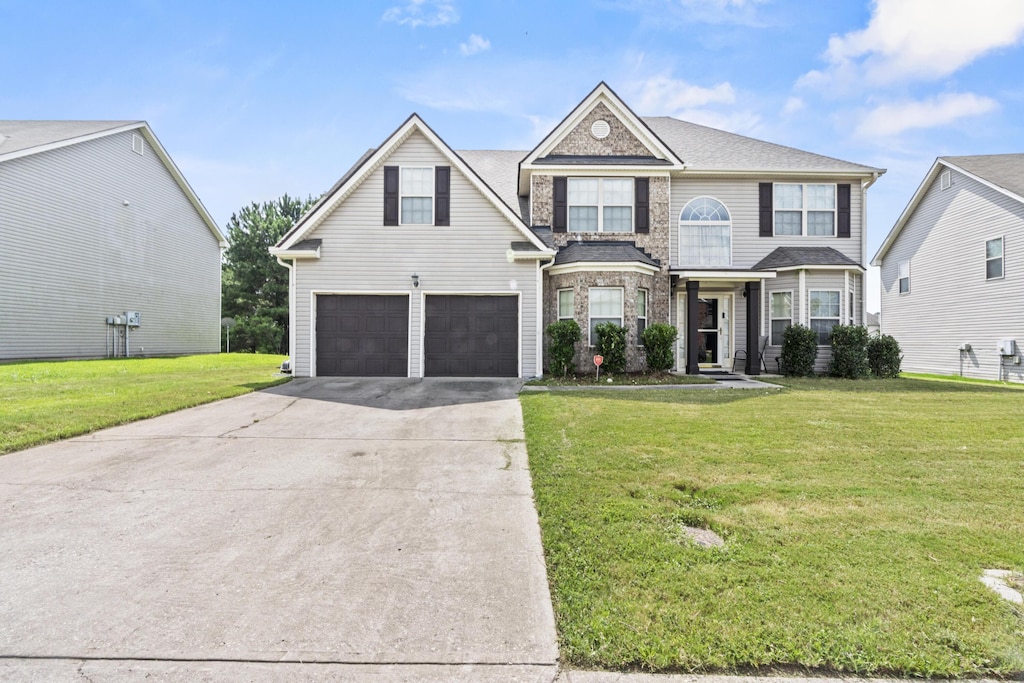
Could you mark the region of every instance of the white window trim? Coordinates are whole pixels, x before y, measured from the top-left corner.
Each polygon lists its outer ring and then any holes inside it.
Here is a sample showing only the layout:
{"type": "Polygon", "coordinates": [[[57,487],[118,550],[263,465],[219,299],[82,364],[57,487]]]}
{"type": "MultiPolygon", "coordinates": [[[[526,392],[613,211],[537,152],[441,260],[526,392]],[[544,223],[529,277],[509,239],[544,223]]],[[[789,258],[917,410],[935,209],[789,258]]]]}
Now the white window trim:
{"type": "Polygon", "coordinates": [[[789,320],[790,326],[793,326],[795,303],[793,290],[772,290],[768,295],[768,331],[769,345],[775,348],[781,347],[781,344],[772,344],[772,323],[776,320],[789,320]],[[790,315],[788,318],[782,317],[774,317],[772,314],[772,298],[774,294],[788,294],[790,295],[790,315]]]}
{"type": "Polygon", "coordinates": [[[773,236],[782,237],[790,237],[835,238],[837,233],[838,223],[838,184],[834,183],[815,182],[795,183],[779,183],[773,183],[772,190],[773,196],[772,222],[773,236]],[[775,187],[779,185],[798,185],[802,187],[801,231],[800,235],[779,234],[775,232],[776,216],[777,211],[797,211],[797,209],[780,209],[775,206],[775,187]],[[831,235],[811,235],[807,233],[809,211],[822,212],[830,210],[823,209],[807,209],[808,200],[807,185],[830,185],[834,188],[833,192],[834,206],[831,210],[833,217],[831,235]]]}
{"type": "Polygon", "coordinates": [[[433,225],[436,219],[435,213],[436,179],[436,166],[416,165],[409,165],[407,166],[399,166],[399,180],[398,203],[399,225],[433,225]],[[404,213],[402,209],[402,200],[407,196],[410,198],[424,198],[428,195],[406,195],[404,192],[403,182],[404,170],[413,169],[430,170],[431,193],[429,197],[431,204],[431,217],[429,222],[425,223],[406,223],[404,220],[404,213]]]}
{"type": "Polygon", "coordinates": [[[945,191],[951,187],[951,172],[948,168],[940,174],[940,191],[945,191]]]}
{"type": "Polygon", "coordinates": [[[905,261],[900,261],[896,266],[896,293],[901,296],[905,294],[910,294],[910,258],[905,261]],[[902,275],[900,274],[905,264],[907,268],[907,275],[902,275]],[[902,284],[905,279],[907,282],[907,291],[904,292],[902,284]]]}
{"type": "Polygon", "coordinates": [[[1005,278],[1005,243],[1004,236],[998,236],[985,240],[985,276],[986,281],[991,281],[1000,280],[1005,278]],[[997,277],[988,277],[988,262],[998,260],[1001,262],[1000,275],[997,277]],[[988,243],[997,240],[1000,242],[1000,257],[989,257],[987,247],[988,243]]]}
{"type": "MultiPolygon", "coordinates": [[[[688,201],[680,211],[677,228],[677,254],[680,267],[704,267],[697,264],[690,264],[683,260],[683,251],[682,244],[683,240],[682,231],[684,227],[697,226],[709,223],[721,223],[728,226],[729,234],[729,255],[727,264],[716,264],[715,267],[731,267],[733,263],[733,250],[732,229],[733,225],[732,214],[725,203],[715,197],[708,195],[701,195],[688,201]],[[682,220],[683,213],[691,203],[701,199],[709,199],[718,202],[725,210],[729,216],[729,220],[717,222],[711,221],[702,221],[682,220]]],[[[774,214],[773,216],[773,226],[774,224],[774,214]]]]}
{"type": "Polygon", "coordinates": [[[641,335],[639,321],[641,318],[644,322],[644,329],[646,329],[649,319],[650,291],[646,288],[638,288],[637,293],[637,304],[636,308],[637,314],[637,346],[643,347],[643,342],[641,335]],[[644,295],[644,315],[640,315],[639,299],[641,291],[644,295]]]}
{"type": "MultiPolygon", "coordinates": [[[[626,232],[610,232],[606,234],[617,235],[635,234],[636,229],[635,210],[635,180],[633,176],[569,176],[566,181],[566,216],[567,232],[583,234],[604,234],[604,192],[604,180],[629,180],[631,184],[631,201],[629,205],[630,211],[630,230],[626,232]],[[591,204],[572,204],[569,200],[569,184],[574,180],[598,180],[598,188],[597,218],[598,222],[596,231],[587,231],[573,230],[570,217],[572,207],[584,207],[595,206],[591,204]]],[[[608,204],[609,207],[625,207],[625,204],[608,204]]]]}
{"type": "Polygon", "coordinates": [[[616,290],[620,292],[620,299],[619,324],[621,327],[624,323],[624,287],[609,287],[596,286],[587,288],[588,320],[587,318],[588,347],[596,347],[596,340],[592,338],[591,332],[593,327],[592,322],[593,321],[590,293],[594,290],[616,290]]]}
{"type": "MultiPolygon", "coordinates": [[[[842,325],[842,311],[843,307],[842,290],[836,289],[818,289],[812,290],[808,288],[806,293],[807,297],[808,325],[810,328],[812,320],[836,320],[837,325],[842,325]],[[837,293],[839,296],[839,313],[838,317],[828,316],[811,316],[811,292],[822,292],[837,293]]],[[[818,346],[828,348],[830,344],[820,344],[819,342],[818,346]]]]}
{"type": "Polygon", "coordinates": [[[556,293],[556,320],[566,320],[575,319],[575,295],[574,288],[559,288],[556,293]],[[568,292],[572,294],[572,302],[573,314],[569,316],[563,316],[561,313],[561,296],[562,292],[568,292]]]}

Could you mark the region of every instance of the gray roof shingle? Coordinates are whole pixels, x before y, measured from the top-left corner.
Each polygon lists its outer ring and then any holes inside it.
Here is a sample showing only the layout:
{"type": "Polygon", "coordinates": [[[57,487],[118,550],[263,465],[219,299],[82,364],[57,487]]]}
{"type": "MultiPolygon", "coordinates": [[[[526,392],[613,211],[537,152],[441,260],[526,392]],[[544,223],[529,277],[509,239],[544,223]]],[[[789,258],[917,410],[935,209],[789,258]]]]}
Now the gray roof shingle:
{"type": "Polygon", "coordinates": [[[536,159],[533,163],[540,165],[621,165],[640,166],[645,165],[660,166],[671,165],[672,162],[652,156],[626,156],[604,155],[548,155],[548,156],[536,159]]]}
{"type": "Polygon", "coordinates": [[[1024,197],[1024,154],[1012,154],[957,156],[940,157],[941,160],[947,161],[967,171],[1019,196],[1024,197]]]}
{"type": "Polygon", "coordinates": [[[849,266],[858,267],[857,263],[831,247],[778,247],[751,268],[751,270],[771,270],[781,268],[804,266],[849,266]]]}
{"type": "Polygon", "coordinates": [[[637,247],[634,242],[624,241],[577,241],[569,243],[558,251],[553,264],[558,265],[573,263],[611,263],[637,262],[660,268],[659,261],[637,247]]]}
{"type": "Polygon", "coordinates": [[[29,120],[0,120],[0,158],[8,154],[46,145],[70,140],[80,137],[133,124],[141,124],[141,121],[72,121],[50,120],[41,121],[29,120]]]}
{"type": "Polygon", "coordinates": [[[668,117],[642,117],[643,122],[683,160],[688,169],[704,171],[768,171],[849,172],[855,174],[869,173],[883,170],[820,155],[668,117]]]}

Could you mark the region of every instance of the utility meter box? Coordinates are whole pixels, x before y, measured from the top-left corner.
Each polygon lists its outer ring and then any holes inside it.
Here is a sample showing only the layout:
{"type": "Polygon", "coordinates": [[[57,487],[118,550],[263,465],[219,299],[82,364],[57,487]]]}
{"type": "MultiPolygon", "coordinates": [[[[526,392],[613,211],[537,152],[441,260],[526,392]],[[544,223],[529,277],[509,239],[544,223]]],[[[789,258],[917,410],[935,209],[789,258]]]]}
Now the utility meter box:
{"type": "Polygon", "coordinates": [[[972,347],[970,343],[964,342],[959,346],[959,351],[963,353],[968,353],[972,351],[972,347]]]}
{"type": "Polygon", "coordinates": [[[1011,339],[1002,339],[999,344],[1000,354],[1004,356],[1012,356],[1016,355],[1015,348],[1015,340],[1011,339]]]}
{"type": "Polygon", "coordinates": [[[126,322],[125,324],[130,327],[139,327],[141,322],[140,313],[137,311],[126,311],[124,315],[126,322]]]}

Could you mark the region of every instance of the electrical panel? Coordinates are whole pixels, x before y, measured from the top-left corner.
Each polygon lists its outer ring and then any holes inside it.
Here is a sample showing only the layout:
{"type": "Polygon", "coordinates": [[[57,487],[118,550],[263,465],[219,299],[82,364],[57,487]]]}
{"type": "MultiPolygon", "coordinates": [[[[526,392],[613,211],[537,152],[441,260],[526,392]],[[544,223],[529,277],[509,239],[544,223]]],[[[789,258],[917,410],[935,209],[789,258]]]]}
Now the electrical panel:
{"type": "Polygon", "coordinates": [[[140,312],[136,311],[128,311],[124,313],[124,317],[126,321],[125,324],[130,327],[139,327],[141,322],[140,312]]]}
{"type": "Polygon", "coordinates": [[[1004,356],[1012,356],[1016,355],[1015,348],[1015,340],[1011,339],[1004,339],[1000,341],[999,349],[1000,347],[1000,354],[1004,356]]]}

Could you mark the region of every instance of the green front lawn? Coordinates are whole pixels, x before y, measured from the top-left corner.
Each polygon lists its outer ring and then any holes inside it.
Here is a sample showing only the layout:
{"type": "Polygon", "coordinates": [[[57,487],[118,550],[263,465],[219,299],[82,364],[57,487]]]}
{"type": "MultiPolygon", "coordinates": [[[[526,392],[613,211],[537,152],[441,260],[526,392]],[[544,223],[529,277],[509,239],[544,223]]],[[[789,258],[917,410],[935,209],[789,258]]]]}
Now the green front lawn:
{"type": "Polygon", "coordinates": [[[1024,610],[1000,599],[977,579],[985,568],[1024,570],[1024,392],[1013,388],[909,379],[864,381],[780,379],[787,391],[740,390],[606,393],[531,393],[521,395],[532,474],[564,662],[586,668],[700,671],[784,667],[881,675],[958,676],[1024,671],[1024,610]],[[682,526],[710,527],[726,540],[724,549],[698,549],[683,533],[682,526]]]}
{"type": "Polygon", "coordinates": [[[284,357],[247,354],[221,354],[169,358],[20,362],[0,365],[0,454],[40,444],[249,392],[287,381],[276,373],[284,357]]]}

